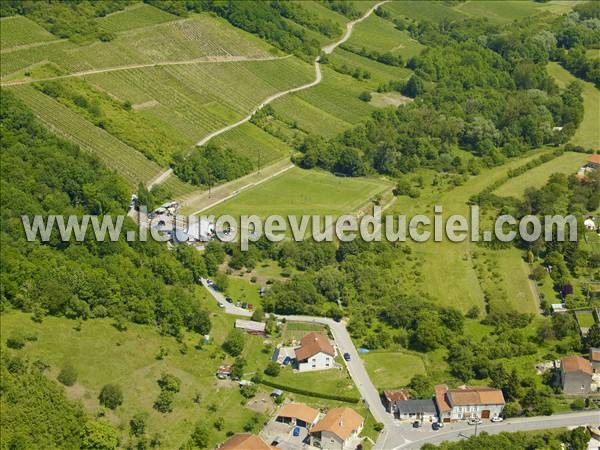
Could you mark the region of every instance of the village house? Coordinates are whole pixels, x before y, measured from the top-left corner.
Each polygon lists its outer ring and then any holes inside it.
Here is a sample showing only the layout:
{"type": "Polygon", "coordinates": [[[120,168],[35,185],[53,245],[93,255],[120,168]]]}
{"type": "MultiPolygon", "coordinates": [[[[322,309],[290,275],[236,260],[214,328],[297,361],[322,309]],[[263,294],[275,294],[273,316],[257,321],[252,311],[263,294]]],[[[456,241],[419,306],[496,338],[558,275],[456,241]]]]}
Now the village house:
{"type": "Polygon", "coordinates": [[[294,426],[304,427],[309,429],[317,423],[319,416],[319,411],[304,404],[300,403],[288,403],[283,405],[277,414],[275,419],[276,421],[294,426]]]}
{"type": "Polygon", "coordinates": [[[295,357],[297,365],[297,370],[302,372],[329,369],[336,366],[334,360],[335,354],[335,350],[328,337],[315,332],[311,332],[303,337],[300,342],[300,346],[295,351],[295,357]]]}
{"type": "Polygon", "coordinates": [[[591,387],[593,371],[591,362],[580,356],[571,356],[562,358],[560,368],[560,377],[563,393],[571,395],[582,394],[587,394],[591,392],[591,387]]]}
{"type": "Polygon", "coordinates": [[[236,319],[235,324],[235,328],[242,330],[249,334],[254,335],[258,335],[265,336],[266,332],[265,331],[266,327],[265,323],[248,320],[236,319]]]}
{"type": "Polygon", "coordinates": [[[276,448],[271,446],[266,443],[259,437],[255,435],[247,433],[239,433],[241,434],[236,434],[231,437],[216,449],[223,450],[277,450],[276,448]]]}
{"type": "Polygon", "coordinates": [[[600,169],[600,154],[592,154],[589,158],[585,165],[580,168],[577,173],[577,177],[581,179],[582,178],[586,178],[587,174],[593,171],[600,169]]]}
{"type": "Polygon", "coordinates": [[[600,348],[590,348],[589,355],[589,360],[592,366],[593,373],[600,373],[600,348]]]}
{"type": "Polygon", "coordinates": [[[230,365],[224,365],[226,364],[219,366],[217,373],[217,378],[222,379],[227,379],[231,377],[232,370],[232,366],[230,365]]]}
{"type": "Polygon", "coordinates": [[[410,392],[406,389],[400,389],[396,390],[384,390],[381,396],[383,405],[384,405],[388,413],[394,414],[395,410],[396,402],[410,399],[410,392]]]}
{"type": "Polygon", "coordinates": [[[500,416],[505,405],[505,401],[501,390],[488,387],[466,387],[455,389],[450,389],[445,385],[437,385],[435,388],[435,399],[439,420],[443,422],[447,422],[459,420],[465,420],[472,417],[477,417],[483,419],[487,419],[500,416]]]}
{"type": "Polygon", "coordinates": [[[331,409],[320,422],[310,429],[310,439],[311,445],[327,450],[344,450],[356,448],[359,439],[358,436],[362,430],[364,425],[364,418],[351,408],[344,407],[331,409]]]}
{"type": "Polygon", "coordinates": [[[395,417],[400,420],[417,420],[433,422],[437,415],[436,405],[432,399],[409,399],[405,400],[399,400],[395,402],[395,417]]]}

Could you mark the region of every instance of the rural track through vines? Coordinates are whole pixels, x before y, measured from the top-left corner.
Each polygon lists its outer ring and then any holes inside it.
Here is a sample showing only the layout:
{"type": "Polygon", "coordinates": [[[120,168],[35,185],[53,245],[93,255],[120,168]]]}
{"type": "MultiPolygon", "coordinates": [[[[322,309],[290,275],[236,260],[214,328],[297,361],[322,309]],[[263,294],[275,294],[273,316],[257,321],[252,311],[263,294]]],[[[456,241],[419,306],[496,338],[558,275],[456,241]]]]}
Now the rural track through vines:
{"type": "MultiPolygon", "coordinates": [[[[234,123],[212,132],[201,139],[196,143],[196,148],[204,145],[212,139],[249,121],[253,116],[258,111],[275,100],[289,94],[307,89],[317,85],[321,82],[323,77],[321,70],[320,57],[318,56],[314,59],[315,79],[308,83],[273,94],[262,101],[259,105],[252,109],[248,115],[234,123]]],[[[345,42],[351,37],[354,26],[366,19],[377,9],[382,5],[391,0],[385,0],[375,4],[358,19],[346,23],[346,30],[340,39],[321,48],[322,52],[326,54],[331,54],[337,47],[345,42]]],[[[173,172],[172,169],[167,169],[154,180],[149,188],[166,181],[173,172]]]]}

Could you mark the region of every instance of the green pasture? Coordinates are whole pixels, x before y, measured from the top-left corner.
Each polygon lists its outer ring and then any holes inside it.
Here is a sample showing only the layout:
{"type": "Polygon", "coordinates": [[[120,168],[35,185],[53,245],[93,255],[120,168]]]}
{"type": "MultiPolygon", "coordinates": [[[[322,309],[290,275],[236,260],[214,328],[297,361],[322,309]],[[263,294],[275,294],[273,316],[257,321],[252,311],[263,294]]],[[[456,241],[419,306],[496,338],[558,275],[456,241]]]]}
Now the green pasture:
{"type": "Polygon", "coordinates": [[[525,190],[529,188],[541,188],[553,173],[562,173],[568,175],[574,174],[585,163],[589,156],[585,154],[572,152],[567,152],[562,155],[552,160],[538,166],[516,177],[513,177],[493,192],[500,197],[509,197],[522,198],[525,190]]]}
{"type": "Polygon", "coordinates": [[[137,3],[125,9],[97,19],[97,21],[101,28],[110,32],[121,32],[153,25],[157,25],[162,23],[180,19],[180,18],[167,12],[144,3],[137,3]]]}
{"type": "Polygon", "coordinates": [[[415,374],[426,374],[426,368],[422,356],[411,352],[402,352],[372,351],[365,354],[361,354],[361,358],[364,362],[367,371],[371,380],[377,389],[382,389],[397,388],[405,386],[415,374]]]}
{"type": "MultiPolygon", "coordinates": [[[[19,46],[24,46],[57,40],[58,38],[33,21],[23,16],[13,16],[0,19],[0,48],[4,50],[19,46]]],[[[4,54],[2,58],[4,59],[4,54]]]]}

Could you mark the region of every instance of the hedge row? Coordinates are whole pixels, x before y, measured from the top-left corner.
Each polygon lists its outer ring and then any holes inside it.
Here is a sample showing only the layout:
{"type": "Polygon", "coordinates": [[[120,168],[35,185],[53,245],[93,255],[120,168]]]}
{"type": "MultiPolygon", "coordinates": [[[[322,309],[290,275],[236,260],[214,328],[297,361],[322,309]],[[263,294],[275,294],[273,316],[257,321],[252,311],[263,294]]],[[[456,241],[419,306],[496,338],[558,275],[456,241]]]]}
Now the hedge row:
{"type": "Polygon", "coordinates": [[[359,398],[340,395],[321,393],[311,391],[299,388],[292,387],[274,382],[269,380],[261,379],[257,381],[264,385],[278,389],[298,394],[321,398],[325,399],[341,401],[349,403],[358,403],[360,399],[359,398]]]}

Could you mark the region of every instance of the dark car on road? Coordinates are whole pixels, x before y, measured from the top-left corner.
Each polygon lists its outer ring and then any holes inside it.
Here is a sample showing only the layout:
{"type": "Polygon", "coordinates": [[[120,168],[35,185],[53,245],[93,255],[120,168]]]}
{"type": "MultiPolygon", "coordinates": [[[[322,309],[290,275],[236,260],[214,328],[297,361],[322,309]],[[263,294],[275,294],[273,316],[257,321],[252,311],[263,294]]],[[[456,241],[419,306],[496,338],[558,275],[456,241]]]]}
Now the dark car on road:
{"type": "Polygon", "coordinates": [[[421,421],[417,421],[419,420],[415,421],[414,421],[412,425],[414,429],[415,428],[420,428],[422,425],[421,421]]]}
{"type": "Polygon", "coordinates": [[[350,361],[351,357],[349,353],[347,352],[343,354],[343,358],[347,361],[350,361]]]}
{"type": "Polygon", "coordinates": [[[440,423],[438,422],[434,422],[432,425],[432,430],[437,431],[442,427],[440,423]]]}

